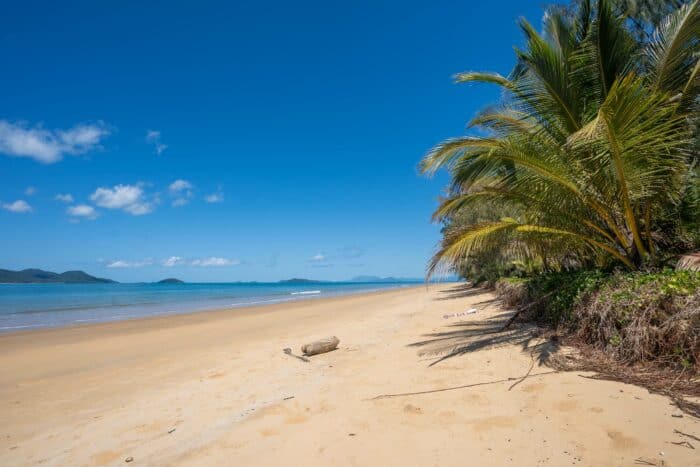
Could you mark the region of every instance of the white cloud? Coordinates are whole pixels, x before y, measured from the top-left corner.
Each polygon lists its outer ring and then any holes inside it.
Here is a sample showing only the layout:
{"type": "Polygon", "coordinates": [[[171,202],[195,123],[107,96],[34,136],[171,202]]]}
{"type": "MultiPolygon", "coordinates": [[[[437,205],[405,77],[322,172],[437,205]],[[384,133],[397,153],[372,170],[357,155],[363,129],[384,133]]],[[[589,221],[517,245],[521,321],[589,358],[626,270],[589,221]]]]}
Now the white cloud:
{"type": "Polygon", "coordinates": [[[36,187],[32,186],[28,186],[24,191],[24,194],[27,196],[33,196],[37,191],[36,187]]]}
{"type": "Polygon", "coordinates": [[[151,265],[153,262],[150,258],[142,261],[131,261],[119,260],[113,261],[107,264],[107,268],[137,268],[151,265]]]}
{"type": "Polygon", "coordinates": [[[329,257],[322,253],[318,253],[309,259],[310,267],[319,268],[326,268],[333,267],[333,264],[328,262],[329,257]]]}
{"type": "Polygon", "coordinates": [[[213,194],[207,195],[204,200],[208,203],[220,203],[224,201],[224,196],[222,192],[218,192],[213,194]]]}
{"type": "Polygon", "coordinates": [[[184,262],[182,258],[178,256],[172,256],[162,261],[162,265],[166,267],[173,267],[177,265],[183,264],[184,262]]]}
{"type": "Polygon", "coordinates": [[[178,179],[173,182],[169,185],[168,189],[171,195],[177,198],[172,202],[172,206],[175,207],[183,206],[188,204],[193,195],[192,191],[194,187],[188,180],[178,179]]]}
{"type": "Polygon", "coordinates": [[[161,142],[161,132],[156,130],[147,130],[146,137],[146,141],[154,147],[154,152],[158,155],[160,155],[169,147],[161,142]]]}
{"type": "Polygon", "coordinates": [[[97,219],[98,213],[91,205],[80,204],[67,208],[67,213],[71,216],[76,217],[80,217],[88,219],[97,219]]]}
{"type": "Polygon", "coordinates": [[[1,205],[2,208],[8,211],[16,213],[22,213],[31,212],[32,208],[26,201],[22,200],[17,200],[11,203],[5,203],[1,205]]]}
{"type": "Polygon", "coordinates": [[[208,258],[196,259],[191,262],[191,265],[195,266],[208,267],[214,267],[231,266],[236,265],[240,263],[240,261],[217,257],[210,257],[208,258]]]}
{"type": "Polygon", "coordinates": [[[133,215],[142,215],[150,213],[153,209],[153,204],[145,200],[143,190],[140,186],[132,185],[124,185],[120,184],[112,188],[100,187],[90,196],[91,200],[100,207],[111,209],[120,209],[133,215]]]}
{"type": "Polygon", "coordinates": [[[68,203],[73,203],[74,199],[72,195],[70,194],[57,194],[54,199],[61,202],[68,203]]]}
{"type": "Polygon", "coordinates": [[[171,193],[177,193],[186,190],[190,190],[194,187],[193,186],[189,181],[181,179],[178,179],[173,182],[169,185],[169,189],[171,193]]]}
{"type": "Polygon", "coordinates": [[[100,141],[110,133],[103,121],[95,124],[78,125],[68,130],[50,130],[37,126],[30,128],[24,123],[12,123],[6,120],[0,120],[0,153],[15,157],[27,157],[46,164],[54,163],[60,160],[67,154],[75,155],[84,153],[99,147],[100,141]]]}

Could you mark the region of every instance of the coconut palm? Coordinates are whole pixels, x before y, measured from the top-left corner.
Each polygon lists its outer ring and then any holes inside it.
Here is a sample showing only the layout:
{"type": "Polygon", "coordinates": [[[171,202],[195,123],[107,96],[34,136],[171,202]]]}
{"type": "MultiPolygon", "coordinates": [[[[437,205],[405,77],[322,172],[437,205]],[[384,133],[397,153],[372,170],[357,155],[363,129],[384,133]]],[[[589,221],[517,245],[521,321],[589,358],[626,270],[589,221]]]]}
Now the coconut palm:
{"type": "Polygon", "coordinates": [[[666,16],[690,1],[687,0],[614,0],[614,5],[617,11],[627,17],[631,23],[633,32],[642,40],[648,35],[649,31],[654,29],[666,16]]]}
{"type": "Polygon", "coordinates": [[[611,0],[583,0],[573,12],[554,7],[545,14],[543,33],[539,33],[525,20],[520,21],[527,47],[516,51],[517,63],[510,76],[470,72],[457,75],[457,83],[479,82],[496,84],[503,88],[505,96],[497,109],[484,111],[470,123],[487,134],[450,139],[432,149],[421,162],[421,171],[430,174],[445,167],[452,177],[449,193],[435,212],[435,219],[442,221],[486,202],[516,214],[509,217],[450,226],[428,269],[430,274],[437,269],[453,267],[477,251],[499,250],[518,260],[538,254],[544,263],[561,267],[616,263],[632,269],[657,261],[668,239],[664,221],[680,205],[690,176],[693,141],[692,118],[698,116],[700,0],[680,7],[663,20],[647,41],[638,41],[629,29],[625,17],[617,15],[611,0]]]}

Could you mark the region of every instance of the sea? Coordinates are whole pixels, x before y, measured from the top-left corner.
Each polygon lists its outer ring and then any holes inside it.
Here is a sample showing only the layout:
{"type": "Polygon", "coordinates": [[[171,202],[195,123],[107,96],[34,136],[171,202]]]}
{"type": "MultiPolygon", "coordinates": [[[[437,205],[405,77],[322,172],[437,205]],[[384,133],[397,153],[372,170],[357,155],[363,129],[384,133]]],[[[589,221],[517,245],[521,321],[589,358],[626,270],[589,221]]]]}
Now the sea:
{"type": "Polygon", "coordinates": [[[194,283],[170,284],[146,283],[74,284],[0,284],[0,333],[42,328],[56,327],[123,320],[136,318],[221,309],[230,309],[233,314],[236,308],[322,298],[413,286],[417,283],[400,282],[384,283],[329,282],[329,283],[194,283]]]}

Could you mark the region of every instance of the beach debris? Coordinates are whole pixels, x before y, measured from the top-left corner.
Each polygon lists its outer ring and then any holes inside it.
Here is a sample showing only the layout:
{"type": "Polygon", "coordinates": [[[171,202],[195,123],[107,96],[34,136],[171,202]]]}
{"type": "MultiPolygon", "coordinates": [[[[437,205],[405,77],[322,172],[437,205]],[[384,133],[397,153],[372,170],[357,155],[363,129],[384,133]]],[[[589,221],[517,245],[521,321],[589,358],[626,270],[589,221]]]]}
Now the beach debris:
{"type": "MultiPolygon", "coordinates": [[[[656,459],[648,459],[641,457],[635,459],[635,463],[637,464],[655,466],[660,465],[658,464],[656,463],[656,459]]],[[[662,463],[661,465],[663,465],[663,460],[662,463]]]]}
{"type": "Polygon", "coordinates": [[[475,314],[479,311],[475,308],[471,308],[463,312],[448,314],[443,315],[443,319],[446,319],[458,317],[462,317],[468,315],[475,314]]]}
{"type": "Polygon", "coordinates": [[[382,394],[366,400],[378,400],[388,398],[401,397],[421,395],[456,390],[480,386],[497,384],[510,381],[523,380],[527,378],[552,374],[559,373],[559,370],[554,370],[537,373],[529,373],[522,377],[517,378],[515,377],[511,377],[503,379],[470,384],[459,386],[440,388],[422,391],[401,393],[389,394],[382,394]]]}
{"type": "Polygon", "coordinates": [[[310,362],[310,360],[302,356],[296,355],[292,353],[292,349],[290,348],[284,348],[283,351],[286,354],[293,357],[305,362],[310,362]]]}
{"type": "Polygon", "coordinates": [[[290,396],[283,398],[283,400],[289,400],[294,398],[296,396],[290,396]]]}
{"type": "Polygon", "coordinates": [[[685,433],[679,430],[675,429],[674,428],[674,433],[687,437],[700,442],[700,438],[691,434],[685,433]]]}
{"type": "Polygon", "coordinates": [[[176,428],[173,428],[169,429],[167,433],[170,434],[176,431],[176,428]]]}
{"type": "Polygon", "coordinates": [[[357,435],[354,433],[348,433],[348,437],[349,436],[353,437],[357,435]]]}
{"type": "Polygon", "coordinates": [[[676,270],[685,270],[700,271],[700,252],[695,252],[682,256],[680,258],[676,266],[676,270]]]}
{"type": "Polygon", "coordinates": [[[695,449],[693,445],[687,441],[680,441],[678,442],[670,442],[670,444],[672,444],[686,447],[694,450],[695,449]]]}
{"type": "Polygon", "coordinates": [[[127,463],[129,463],[133,461],[134,460],[133,457],[130,456],[126,458],[125,461],[127,463]]]}
{"type": "Polygon", "coordinates": [[[338,338],[334,336],[326,338],[306,344],[301,347],[301,350],[304,355],[309,356],[329,352],[335,350],[340,342],[338,338]]]}

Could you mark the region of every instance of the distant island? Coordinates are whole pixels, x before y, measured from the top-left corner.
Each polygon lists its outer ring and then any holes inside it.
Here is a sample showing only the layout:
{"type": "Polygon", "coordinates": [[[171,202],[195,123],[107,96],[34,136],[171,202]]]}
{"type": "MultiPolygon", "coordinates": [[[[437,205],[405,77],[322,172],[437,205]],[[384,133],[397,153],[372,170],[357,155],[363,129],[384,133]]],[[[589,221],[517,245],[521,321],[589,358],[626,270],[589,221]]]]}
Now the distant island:
{"type": "Polygon", "coordinates": [[[315,280],[300,278],[291,278],[293,279],[282,280],[278,281],[278,283],[283,284],[312,284],[324,282],[322,281],[315,280]]]}
{"type": "Polygon", "coordinates": [[[166,278],[155,283],[160,284],[182,284],[185,282],[181,280],[176,278],[166,278]]]}
{"type": "Polygon", "coordinates": [[[95,277],[82,271],[68,271],[61,273],[57,273],[49,271],[45,271],[40,269],[25,269],[20,271],[16,271],[0,269],[0,283],[117,283],[109,279],[95,277]]]}
{"type": "Polygon", "coordinates": [[[386,283],[392,283],[419,282],[423,282],[423,279],[417,278],[407,278],[385,277],[373,276],[365,275],[357,276],[349,280],[349,282],[386,283]]]}

